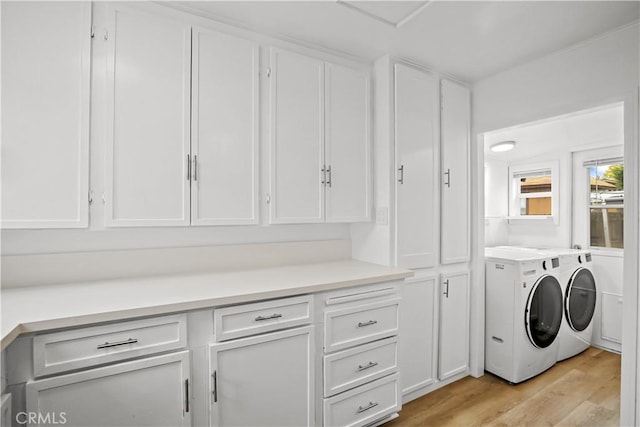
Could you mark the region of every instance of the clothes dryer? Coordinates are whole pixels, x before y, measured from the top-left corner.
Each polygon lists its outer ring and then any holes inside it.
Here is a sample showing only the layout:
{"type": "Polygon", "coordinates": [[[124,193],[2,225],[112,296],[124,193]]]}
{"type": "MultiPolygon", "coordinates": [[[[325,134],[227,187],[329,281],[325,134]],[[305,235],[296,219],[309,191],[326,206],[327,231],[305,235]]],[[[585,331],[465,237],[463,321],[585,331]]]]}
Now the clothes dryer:
{"type": "Polygon", "coordinates": [[[559,259],[545,254],[526,253],[521,251],[488,247],[485,251],[486,278],[485,369],[490,372],[513,383],[518,383],[544,372],[556,363],[558,355],[558,333],[562,324],[563,312],[563,293],[558,279],[559,269],[559,259]]]}

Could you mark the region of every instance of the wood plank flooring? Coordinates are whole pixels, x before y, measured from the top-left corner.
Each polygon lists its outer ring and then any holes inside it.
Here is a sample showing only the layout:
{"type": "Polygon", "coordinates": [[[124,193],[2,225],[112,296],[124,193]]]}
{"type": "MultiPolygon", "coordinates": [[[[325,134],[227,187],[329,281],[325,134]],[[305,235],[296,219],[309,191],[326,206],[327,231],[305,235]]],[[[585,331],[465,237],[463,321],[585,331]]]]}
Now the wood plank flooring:
{"type": "Polygon", "coordinates": [[[387,423],[384,427],[470,426],[619,426],[620,385],[620,355],[595,348],[590,348],[581,354],[559,363],[544,373],[519,385],[510,385],[505,381],[488,373],[480,378],[468,377],[406,404],[397,419],[387,423]]]}

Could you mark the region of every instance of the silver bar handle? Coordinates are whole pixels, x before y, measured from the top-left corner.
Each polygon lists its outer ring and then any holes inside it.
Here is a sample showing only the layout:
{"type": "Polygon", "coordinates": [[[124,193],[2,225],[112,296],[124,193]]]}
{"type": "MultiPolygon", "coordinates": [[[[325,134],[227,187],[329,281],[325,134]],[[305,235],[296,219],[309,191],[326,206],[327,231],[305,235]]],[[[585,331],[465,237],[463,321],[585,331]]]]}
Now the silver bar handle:
{"type": "Polygon", "coordinates": [[[378,403],[370,402],[369,403],[366,407],[359,406],[357,412],[359,414],[366,411],[378,406],[378,403]]]}
{"type": "Polygon", "coordinates": [[[138,339],[134,339],[130,338],[128,339],[123,341],[115,342],[112,343],[106,342],[97,346],[97,349],[101,349],[108,348],[125,345],[130,344],[134,344],[138,342],[138,339]]]}
{"type": "Polygon", "coordinates": [[[190,408],[189,403],[189,380],[187,379],[185,379],[185,413],[189,413],[190,408]]]}
{"type": "Polygon", "coordinates": [[[212,393],[213,395],[213,399],[214,403],[217,403],[218,399],[217,379],[217,371],[214,371],[213,375],[212,373],[213,389],[212,393]]]}
{"type": "Polygon", "coordinates": [[[369,362],[368,364],[363,366],[361,365],[358,366],[357,372],[363,371],[369,369],[378,365],[378,363],[376,362],[369,362]]]}
{"type": "Polygon", "coordinates": [[[332,185],[332,171],[331,166],[328,166],[327,171],[328,175],[328,179],[327,179],[326,183],[331,189],[332,185]]]}
{"type": "Polygon", "coordinates": [[[443,282],[445,286],[445,289],[444,294],[447,299],[449,296],[449,281],[448,279],[443,282]]]}
{"type": "Polygon", "coordinates": [[[187,181],[190,181],[191,179],[191,159],[189,154],[187,154],[187,172],[186,177],[187,181]]]}
{"type": "Polygon", "coordinates": [[[283,317],[283,315],[278,313],[274,313],[273,315],[265,317],[263,316],[259,316],[255,318],[255,321],[262,321],[275,319],[283,317]]]}
{"type": "Polygon", "coordinates": [[[400,184],[404,184],[404,165],[401,165],[399,169],[398,167],[398,171],[400,172],[400,178],[399,176],[398,181],[400,184]]]}
{"type": "Polygon", "coordinates": [[[358,323],[357,327],[359,328],[368,326],[373,325],[379,323],[375,320],[370,320],[368,321],[363,323],[361,322],[358,323]]]}
{"type": "Polygon", "coordinates": [[[197,181],[198,177],[198,168],[197,155],[194,155],[193,164],[193,177],[194,181],[197,181]]]}
{"type": "Polygon", "coordinates": [[[450,188],[450,178],[451,172],[450,174],[450,169],[446,169],[448,170],[443,174],[447,176],[446,181],[444,184],[445,185],[449,188],[450,188]]]}

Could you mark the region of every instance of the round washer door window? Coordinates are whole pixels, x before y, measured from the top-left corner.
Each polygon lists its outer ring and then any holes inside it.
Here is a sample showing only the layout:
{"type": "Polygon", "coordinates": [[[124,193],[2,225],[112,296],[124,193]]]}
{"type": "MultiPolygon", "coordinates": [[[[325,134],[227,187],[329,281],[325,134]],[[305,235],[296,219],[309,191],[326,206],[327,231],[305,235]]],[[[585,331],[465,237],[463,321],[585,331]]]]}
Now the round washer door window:
{"type": "Polygon", "coordinates": [[[580,268],[574,272],[567,286],[565,301],[565,314],[568,322],[571,328],[576,331],[583,331],[589,326],[594,314],[596,303],[596,289],[595,280],[592,274],[588,269],[580,268]]]}
{"type": "Polygon", "coordinates": [[[525,313],[525,324],[528,336],[533,345],[539,348],[545,348],[551,345],[555,340],[558,334],[562,320],[563,310],[562,306],[563,298],[561,287],[557,279],[553,276],[545,275],[540,278],[534,285],[528,299],[527,310],[525,313]]]}

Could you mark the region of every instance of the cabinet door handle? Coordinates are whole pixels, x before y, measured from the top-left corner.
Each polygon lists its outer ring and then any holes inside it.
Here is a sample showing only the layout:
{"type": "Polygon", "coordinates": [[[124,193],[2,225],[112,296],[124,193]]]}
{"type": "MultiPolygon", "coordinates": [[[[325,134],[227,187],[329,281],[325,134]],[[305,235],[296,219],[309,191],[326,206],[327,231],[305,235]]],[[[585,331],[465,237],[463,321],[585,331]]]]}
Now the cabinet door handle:
{"type": "Polygon", "coordinates": [[[213,371],[215,372],[212,375],[213,389],[212,393],[213,395],[213,399],[214,403],[217,403],[218,399],[217,380],[217,371],[213,371]]]}
{"type": "Polygon", "coordinates": [[[369,321],[362,323],[364,322],[359,322],[357,326],[359,328],[368,326],[373,325],[379,323],[375,320],[369,320],[369,321]]]}
{"type": "Polygon", "coordinates": [[[193,164],[193,177],[194,181],[197,181],[198,177],[198,168],[197,155],[194,155],[193,164]]]}
{"type": "Polygon", "coordinates": [[[404,165],[401,165],[399,169],[398,167],[398,172],[400,173],[400,177],[398,178],[398,182],[401,184],[405,183],[404,182],[404,165]]]}
{"type": "Polygon", "coordinates": [[[123,341],[108,343],[110,342],[106,342],[97,346],[97,349],[101,349],[108,348],[125,345],[130,344],[134,344],[138,342],[138,339],[134,339],[130,338],[128,339],[123,341]]]}
{"type": "Polygon", "coordinates": [[[366,407],[359,406],[357,412],[359,414],[366,411],[378,406],[378,403],[370,402],[369,403],[366,407]]]}
{"type": "Polygon", "coordinates": [[[190,181],[191,179],[191,159],[189,154],[187,154],[187,172],[186,177],[187,181],[190,181]]]}
{"type": "Polygon", "coordinates": [[[328,180],[327,178],[326,183],[331,189],[332,185],[332,171],[331,166],[328,166],[327,170],[328,176],[328,180]]]}
{"type": "Polygon", "coordinates": [[[361,365],[359,365],[357,370],[358,372],[363,371],[369,369],[378,365],[378,363],[376,362],[369,362],[368,364],[363,366],[361,365]]]}
{"type": "Polygon", "coordinates": [[[187,379],[185,379],[185,412],[188,413],[190,409],[189,404],[189,380],[187,379]]]}
{"type": "Polygon", "coordinates": [[[448,170],[443,174],[447,177],[445,182],[444,183],[449,189],[450,187],[450,178],[451,172],[450,174],[450,169],[446,169],[448,170]]]}
{"type": "Polygon", "coordinates": [[[274,313],[273,315],[265,317],[263,316],[259,316],[255,318],[255,321],[262,321],[275,319],[283,317],[283,315],[282,314],[274,313]]]}
{"type": "Polygon", "coordinates": [[[447,299],[449,295],[449,281],[448,279],[443,282],[445,286],[445,289],[444,294],[447,299]]]}

